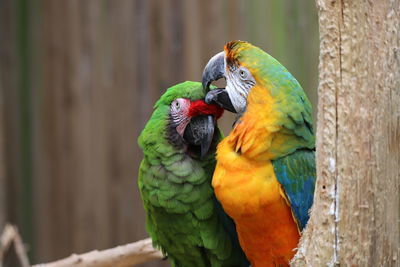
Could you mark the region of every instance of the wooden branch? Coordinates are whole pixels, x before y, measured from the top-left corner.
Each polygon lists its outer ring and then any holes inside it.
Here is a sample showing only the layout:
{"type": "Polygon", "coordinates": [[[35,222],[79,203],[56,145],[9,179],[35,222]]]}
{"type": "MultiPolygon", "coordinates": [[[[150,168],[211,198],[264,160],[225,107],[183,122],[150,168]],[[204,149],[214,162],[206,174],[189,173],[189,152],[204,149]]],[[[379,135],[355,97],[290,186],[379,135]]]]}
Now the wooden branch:
{"type": "Polygon", "coordinates": [[[0,266],[3,261],[5,257],[5,256],[11,247],[14,247],[15,253],[21,266],[24,267],[28,267],[30,266],[28,258],[26,252],[25,247],[20,236],[16,227],[12,225],[8,224],[7,224],[4,229],[2,234],[0,238],[0,266]]]}
{"type": "Polygon", "coordinates": [[[65,267],[69,266],[82,267],[127,267],[151,261],[164,259],[162,253],[152,247],[152,240],[149,238],[113,248],[100,251],[96,250],[86,253],[78,255],[74,254],[64,259],[53,262],[43,264],[33,265],[32,267],[65,267]]]}

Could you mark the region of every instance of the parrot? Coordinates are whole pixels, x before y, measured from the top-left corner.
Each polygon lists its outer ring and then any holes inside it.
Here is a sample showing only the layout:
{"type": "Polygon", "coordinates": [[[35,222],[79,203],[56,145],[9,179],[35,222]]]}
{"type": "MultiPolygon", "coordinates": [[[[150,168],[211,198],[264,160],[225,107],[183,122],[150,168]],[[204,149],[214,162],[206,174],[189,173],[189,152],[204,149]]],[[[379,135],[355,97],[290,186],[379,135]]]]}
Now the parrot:
{"type": "Polygon", "coordinates": [[[205,90],[209,90],[205,98],[206,103],[218,105],[229,111],[237,113],[237,119],[229,135],[218,144],[216,157],[217,161],[212,180],[214,191],[224,210],[235,222],[240,244],[250,262],[252,267],[269,266],[288,266],[295,253],[301,234],[309,219],[309,211],[313,202],[316,175],[315,158],[315,137],[313,129],[311,104],[299,83],[283,65],[263,50],[245,41],[230,41],[224,47],[224,51],[218,53],[210,59],[203,70],[202,83],[205,90]],[[226,83],[225,88],[209,89],[211,82],[225,77],[226,83]]]}
{"type": "Polygon", "coordinates": [[[170,87],[155,104],[153,113],[138,138],[138,143],[143,152],[144,156],[139,168],[138,185],[142,200],[146,213],[146,229],[153,242],[153,246],[161,250],[164,255],[169,259],[172,266],[194,267],[219,266],[250,266],[240,246],[233,221],[226,214],[214,194],[211,184],[212,175],[215,167],[215,154],[216,146],[222,138],[222,133],[217,126],[217,121],[225,110],[214,104],[205,104],[204,99],[206,92],[203,88],[201,82],[187,81],[170,87]]]}

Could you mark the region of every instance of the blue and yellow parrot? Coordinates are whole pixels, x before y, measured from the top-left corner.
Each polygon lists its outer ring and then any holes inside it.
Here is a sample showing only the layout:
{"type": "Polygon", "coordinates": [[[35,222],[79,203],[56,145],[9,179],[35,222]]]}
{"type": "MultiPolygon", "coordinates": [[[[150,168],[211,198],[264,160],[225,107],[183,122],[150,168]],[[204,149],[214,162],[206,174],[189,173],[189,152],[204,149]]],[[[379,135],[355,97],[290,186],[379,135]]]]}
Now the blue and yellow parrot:
{"type": "Polygon", "coordinates": [[[226,78],[226,87],[209,91],[205,102],[218,104],[228,110],[238,113],[238,119],[231,133],[217,147],[217,162],[212,181],[216,196],[229,216],[235,221],[240,243],[253,267],[266,266],[287,266],[294,255],[301,233],[309,218],[309,210],[312,205],[316,175],[315,162],[315,139],[312,124],[312,108],[307,96],[296,79],[275,59],[259,48],[245,41],[233,41],[226,44],[223,52],[219,53],[210,59],[203,72],[203,85],[207,90],[212,81],[222,78],[226,78]]]}

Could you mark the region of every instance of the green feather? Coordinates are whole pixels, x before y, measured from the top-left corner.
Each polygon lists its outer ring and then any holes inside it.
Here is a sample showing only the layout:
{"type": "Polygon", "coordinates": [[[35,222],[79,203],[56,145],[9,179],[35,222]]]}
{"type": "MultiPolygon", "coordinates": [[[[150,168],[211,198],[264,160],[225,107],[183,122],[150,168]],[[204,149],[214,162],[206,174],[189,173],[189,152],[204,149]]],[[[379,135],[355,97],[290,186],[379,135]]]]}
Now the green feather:
{"type": "MultiPolygon", "coordinates": [[[[211,185],[212,174],[215,167],[215,154],[211,151],[202,160],[186,155],[184,149],[177,147],[170,143],[167,130],[169,115],[169,107],[172,101],[178,98],[187,98],[191,100],[203,99],[205,94],[200,83],[194,82],[186,82],[169,88],[156,103],[151,117],[138,139],[139,145],[143,151],[144,158],[140,166],[138,184],[146,213],[146,228],[153,241],[153,245],[161,250],[167,256],[173,266],[247,266],[244,255],[237,243],[233,245],[237,240],[228,233],[221,218],[226,215],[219,214],[211,185]]],[[[215,134],[222,140],[221,132],[216,129],[215,134]]]]}
{"type": "Polygon", "coordinates": [[[181,177],[186,177],[190,175],[193,171],[194,165],[191,161],[193,161],[189,158],[185,158],[185,159],[179,161],[173,162],[173,163],[169,165],[165,165],[165,168],[169,171],[173,173],[175,175],[181,177]]]}
{"type": "Polygon", "coordinates": [[[210,201],[209,201],[207,202],[206,202],[202,205],[198,207],[193,211],[196,218],[200,220],[204,220],[210,218],[215,211],[214,208],[214,203],[210,201]]]}

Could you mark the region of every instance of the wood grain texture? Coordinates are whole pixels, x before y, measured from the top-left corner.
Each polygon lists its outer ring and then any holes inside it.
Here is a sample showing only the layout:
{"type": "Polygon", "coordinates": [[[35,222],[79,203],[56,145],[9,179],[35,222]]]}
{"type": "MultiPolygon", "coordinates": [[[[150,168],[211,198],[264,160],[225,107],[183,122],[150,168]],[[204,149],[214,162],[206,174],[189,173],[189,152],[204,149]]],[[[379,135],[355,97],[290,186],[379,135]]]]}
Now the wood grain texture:
{"type": "Polygon", "coordinates": [[[399,52],[400,36],[398,32],[400,24],[400,1],[365,2],[361,1],[332,1],[318,0],[320,26],[320,74],[317,142],[317,166],[318,178],[314,206],[312,210],[310,222],[301,241],[299,251],[292,266],[399,266],[399,248],[400,242],[399,223],[400,197],[399,193],[400,173],[400,61],[399,52]]]}
{"type": "Polygon", "coordinates": [[[337,5],[330,6],[328,2],[322,2],[318,5],[320,29],[320,53],[318,99],[317,152],[317,178],[313,207],[312,207],[310,220],[303,234],[298,252],[295,257],[294,266],[298,265],[311,266],[322,266],[328,263],[332,265],[336,262],[336,224],[335,220],[337,187],[336,189],[336,160],[337,162],[336,124],[337,116],[336,109],[337,101],[336,92],[340,84],[340,47],[338,41],[340,31],[338,22],[336,20],[340,12],[339,2],[335,2],[337,5]]]}

